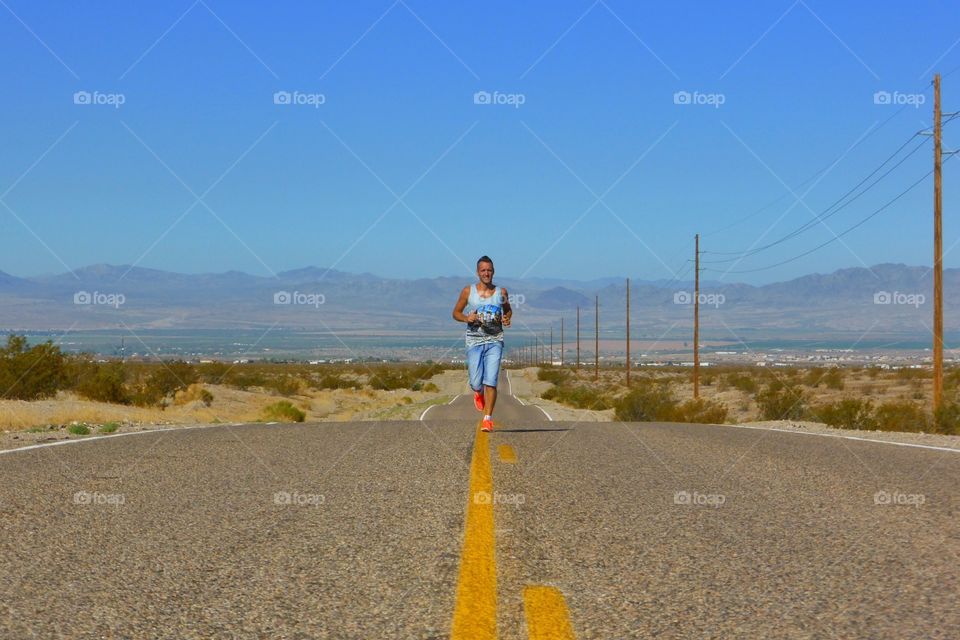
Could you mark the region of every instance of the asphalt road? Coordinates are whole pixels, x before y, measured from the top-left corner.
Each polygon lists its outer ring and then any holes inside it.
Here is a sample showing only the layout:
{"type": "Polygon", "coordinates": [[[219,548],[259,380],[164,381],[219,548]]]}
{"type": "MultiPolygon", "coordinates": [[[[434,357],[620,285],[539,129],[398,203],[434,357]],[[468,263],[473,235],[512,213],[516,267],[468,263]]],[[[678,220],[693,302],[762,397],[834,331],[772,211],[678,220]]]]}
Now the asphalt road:
{"type": "Polygon", "coordinates": [[[566,605],[566,622],[578,638],[960,638],[960,499],[960,453],[762,430],[697,425],[553,422],[537,407],[521,406],[502,380],[496,431],[482,442],[476,431],[478,415],[468,395],[430,410],[421,422],[222,425],[115,437],[0,454],[0,638],[447,638],[450,633],[470,528],[466,528],[479,444],[489,445],[495,542],[495,622],[500,638],[528,638],[524,592],[531,585],[555,587],[566,605]]]}

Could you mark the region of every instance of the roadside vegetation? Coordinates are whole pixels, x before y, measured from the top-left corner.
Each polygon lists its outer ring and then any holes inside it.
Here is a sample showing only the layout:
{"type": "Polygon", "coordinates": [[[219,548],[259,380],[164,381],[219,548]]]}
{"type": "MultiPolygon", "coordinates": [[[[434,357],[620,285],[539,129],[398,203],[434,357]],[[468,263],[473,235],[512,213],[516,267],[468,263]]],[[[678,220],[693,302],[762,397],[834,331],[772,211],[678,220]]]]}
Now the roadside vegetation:
{"type": "MultiPolygon", "coordinates": [[[[439,388],[429,379],[446,368],[439,363],[407,364],[381,364],[351,363],[323,364],[258,362],[252,363],[209,362],[195,363],[178,360],[143,362],[98,359],[88,354],[66,354],[50,341],[31,345],[24,336],[9,335],[0,348],[0,400],[26,401],[31,404],[47,400],[84,400],[117,407],[143,408],[163,412],[172,408],[218,408],[217,394],[238,395],[224,390],[236,390],[263,397],[258,408],[262,420],[303,421],[313,401],[328,391],[357,394],[358,398],[375,397],[377,391],[439,393],[439,388]],[[279,398],[267,407],[265,401],[271,396],[279,398]]],[[[80,422],[91,418],[77,416],[61,423],[77,435],[96,427],[80,422]]],[[[115,431],[119,425],[111,419],[97,429],[103,433],[115,431]]],[[[412,404],[409,396],[395,400],[401,404],[412,404]]]]}
{"type": "Polygon", "coordinates": [[[737,423],[780,420],[817,422],[843,429],[919,432],[960,435],[960,369],[947,369],[944,383],[945,403],[934,415],[930,396],[932,372],[927,369],[889,369],[854,367],[784,367],[718,366],[702,369],[699,400],[692,400],[692,371],[687,367],[643,367],[632,370],[630,387],[626,386],[626,371],[622,368],[603,368],[597,381],[592,369],[575,370],[569,367],[543,366],[537,372],[538,380],[551,384],[540,396],[573,407],[600,410],[613,408],[615,419],[626,421],[667,421],[713,423],[737,423]]]}

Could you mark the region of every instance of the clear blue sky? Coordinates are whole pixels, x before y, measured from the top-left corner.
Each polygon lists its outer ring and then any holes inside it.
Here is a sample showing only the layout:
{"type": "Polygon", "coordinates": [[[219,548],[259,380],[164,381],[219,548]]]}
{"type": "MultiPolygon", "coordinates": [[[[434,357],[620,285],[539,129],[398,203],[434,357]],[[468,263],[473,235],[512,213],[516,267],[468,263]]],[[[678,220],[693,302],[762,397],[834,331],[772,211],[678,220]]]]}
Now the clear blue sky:
{"type": "MultiPolygon", "coordinates": [[[[309,264],[406,278],[464,274],[480,253],[492,254],[502,275],[667,278],[684,265],[698,231],[705,250],[732,251],[764,244],[809,221],[932,119],[931,73],[960,68],[960,12],[953,1],[840,3],[817,0],[737,3],[586,1],[449,3],[412,0],[262,3],[184,0],[155,3],[6,1],[0,8],[4,135],[0,167],[0,270],[19,275],[49,273],[101,262],[192,272],[241,270],[264,275],[309,264]],[[274,104],[276,91],[324,95],[321,106],[274,104]],[[73,103],[75,91],[95,92],[122,95],[122,106],[73,103]],[[927,91],[919,108],[874,103],[878,90],[907,101],[918,89],[927,91]],[[521,94],[522,105],[474,103],[477,91],[521,94]],[[779,203],[734,227],[715,232],[783,195],[779,203]],[[724,103],[675,104],[675,92],[724,103]],[[837,162],[807,194],[802,181],[837,162]]],[[[844,267],[890,261],[930,264],[932,185],[930,180],[850,235],[800,260],[758,273],[725,275],[728,281],[765,282],[844,267]]],[[[827,222],[839,234],[931,169],[930,143],[869,192],[827,222]]],[[[791,257],[833,237],[818,223],[811,231],[733,266],[735,270],[762,267],[791,257]]],[[[959,240],[957,162],[945,165],[945,248],[959,240]]],[[[960,72],[944,78],[944,111],[960,111],[960,72]]],[[[945,146],[960,149],[960,121],[945,128],[945,146]]],[[[947,267],[960,266],[960,246],[945,257],[947,267]]]]}

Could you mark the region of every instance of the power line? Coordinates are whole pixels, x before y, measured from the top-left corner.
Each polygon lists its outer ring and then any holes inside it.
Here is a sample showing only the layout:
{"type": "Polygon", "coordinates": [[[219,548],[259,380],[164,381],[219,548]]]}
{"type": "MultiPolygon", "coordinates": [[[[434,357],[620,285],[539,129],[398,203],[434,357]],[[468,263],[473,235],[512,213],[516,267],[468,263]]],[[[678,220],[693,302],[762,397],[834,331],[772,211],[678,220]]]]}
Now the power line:
{"type": "Polygon", "coordinates": [[[923,140],[917,145],[904,157],[859,193],[848,200],[846,199],[885,166],[894,158],[912,141],[921,134],[918,132],[913,135],[875,169],[858,183],[820,213],[816,215],[809,221],[778,239],[762,246],[739,251],[729,251],[725,252],[709,251],[703,253],[713,255],[730,255],[735,257],[731,258],[703,261],[712,264],[730,262],[751,256],[787,241],[797,236],[838,213],[865,194],[917,152],[927,141],[923,140]]]}
{"type": "MultiPolygon", "coordinates": [[[[713,236],[736,226],[756,216],[770,208],[792,194],[788,192],[769,202],[753,212],[718,229],[713,230],[700,235],[702,236],[713,236]]],[[[905,110],[911,106],[910,104],[904,104],[876,127],[870,131],[850,148],[850,151],[857,148],[905,110]]],[[[819,170],[797,185],[795,189],[800,189],[831,168],[835,163],[830,163],[819,170]]],[[[925,92],[928,88],[923,88],[920,92],[925,92]]],[[[953,70],[960,70],[960,65],[953,70]]]]}
{"type": "MultiPolygon", "coordinates": [[[[932,169],[895,197],[873,212],[858,222],[832,238],[820,244],[813,248],[791,258],[769,265],[753,269],[723,271],[719,269],[705,268],[705,270],[728,273],[753,273],[770,269],[787,264],[806,256],[840,239],[861,226],[880,213],[888,208],[923,182],[934,173],[932,169]]],[[[948,156],[944,163],[948,162],[953,156],[948,156]]]]}

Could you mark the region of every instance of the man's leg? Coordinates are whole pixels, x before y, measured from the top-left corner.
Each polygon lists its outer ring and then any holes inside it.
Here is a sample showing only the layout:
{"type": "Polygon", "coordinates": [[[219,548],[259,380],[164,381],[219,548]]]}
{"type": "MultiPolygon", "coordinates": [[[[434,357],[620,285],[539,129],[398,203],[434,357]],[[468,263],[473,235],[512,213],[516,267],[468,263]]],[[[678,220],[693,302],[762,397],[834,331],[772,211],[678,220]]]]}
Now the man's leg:
{"type": "Polygon", "coordinates": [[[503,346],[501,342],[495,342],[485,345],[485,350],[483,356],[483,379],[485,399],[485,414],[492,417],[497,396],[497,385],[503,346]]]}
{"type": "Polygon", "coordinates": [[[482,358],[483,350],[482,345],[468,348],[466,354],[468,373],[468,383],[471,389],[475,392],[480,392],[483,390],[482,377],[483,372],[482,363],[482,358]]]}
{"type": "Polygon", "coordinates": [[[497,389],[498,388],[484,385],[485,407],[485,414],[492,416],[493,414],[497,396],[497,389]]]}

